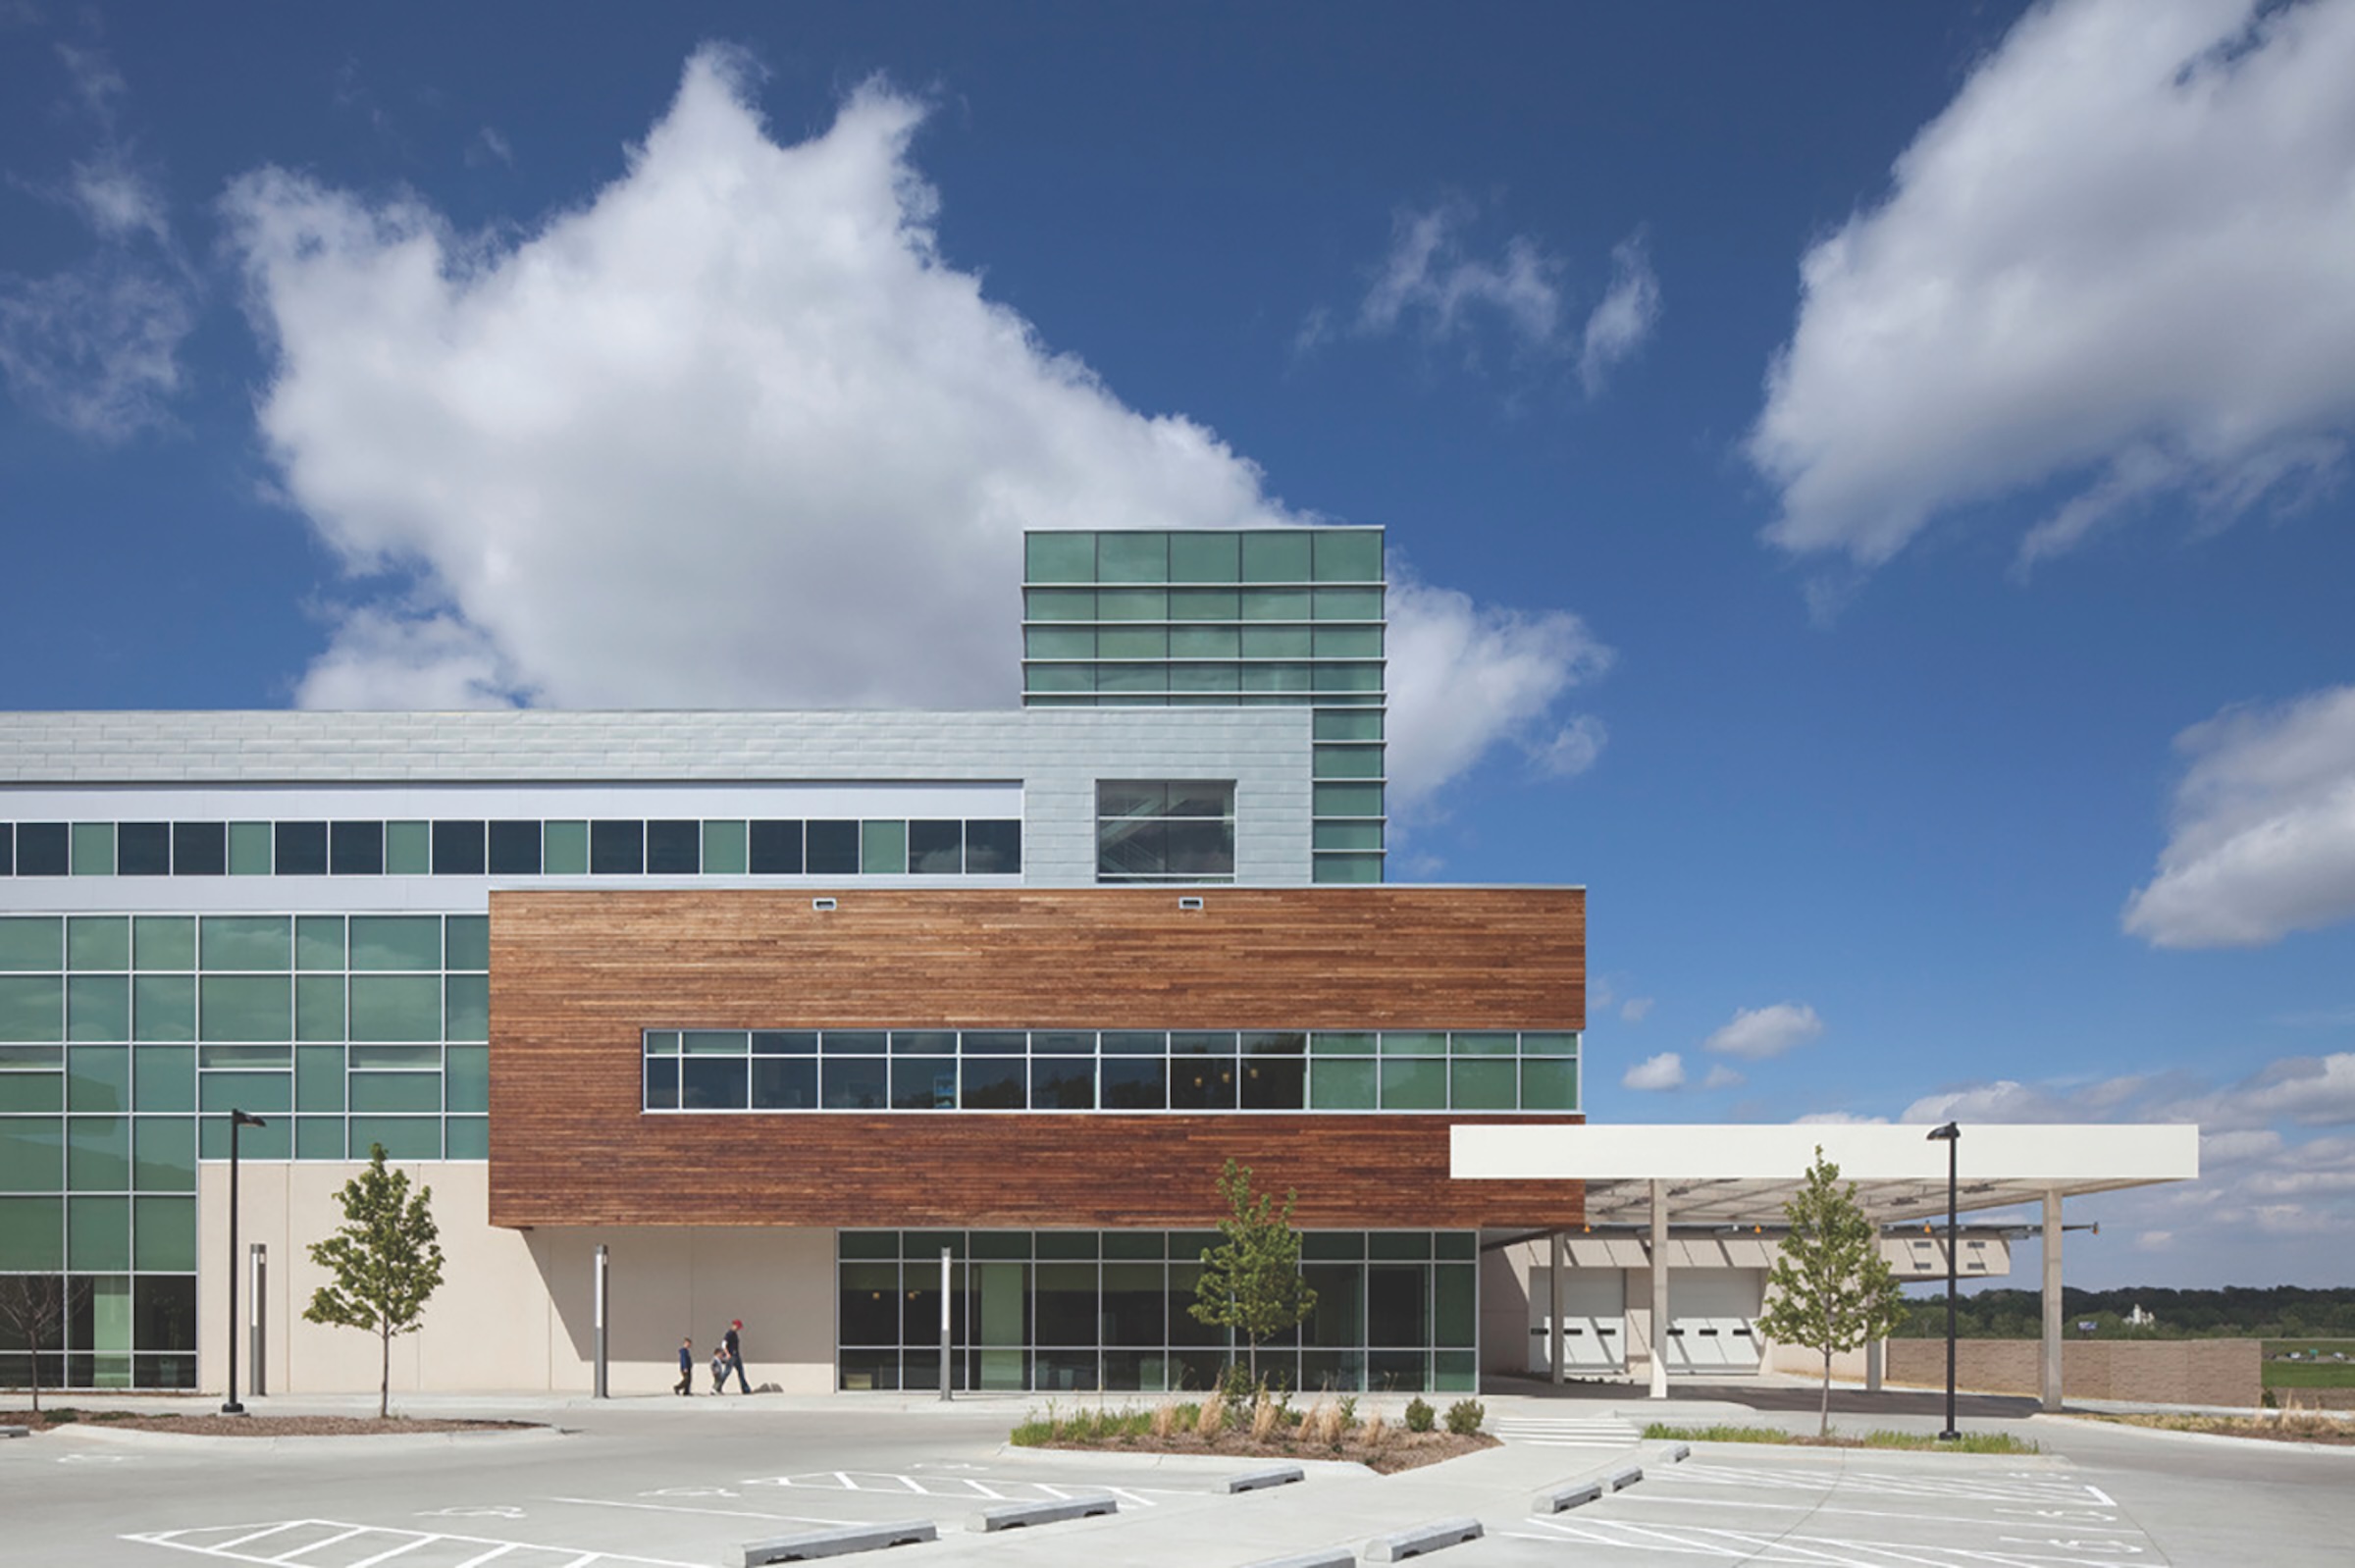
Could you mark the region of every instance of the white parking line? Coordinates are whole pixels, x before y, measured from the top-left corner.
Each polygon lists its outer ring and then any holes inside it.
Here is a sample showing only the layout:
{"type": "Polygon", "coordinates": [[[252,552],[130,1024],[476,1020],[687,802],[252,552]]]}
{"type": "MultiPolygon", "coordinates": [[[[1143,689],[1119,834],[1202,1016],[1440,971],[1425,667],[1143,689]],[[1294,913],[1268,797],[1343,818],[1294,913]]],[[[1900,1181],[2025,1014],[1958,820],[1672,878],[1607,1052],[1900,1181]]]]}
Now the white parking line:
{"type": "Polygon", "coordinates": [[[1673,1555],[1701,1556],[1747,1563],[1833,1568],[2095,1568],[2144,1554],[2144,1547],[2121,1542],[2080,1542],[2065,1537],[2048,1540],[2005,1538],[2003,1544],[2056,1547],[2053,1551],[1996,1549],[1688,1527],[1648,1526],[1597,1519],[1577,1522],[1526,1521],[1531,1530],[1509,1532],[1520,1539],[1566,1542],[1673,1555]]]}
{"type": "Polygon", "coordinates": [[[1073,1488],[1108,1492],[1139,1508],[1160,1506],[1148,1492],[1170,1495],[1199,1495],[1204,1489],[1154,1488],[1138,1489],[1080,1482],[1051,1483],[996,1477],[987,1482],[969,1477],[922,1477],[901,1473],[869,1472],[813,1472],[791,1476],[749,1479],[738,1484],[743,1487],[764,1487],[922,1496],[960,1501],[1034,1501],[1067,1499],[1073,1488]]]}
{"type": "MultiPolygon", "coordinates": [[[[330,1534],[303,1550],[356,1542],[374,1547],[382,1537],[384,1547],[338,1564],[333,1568],[358,1568],[427,1545],[449,1543],[484,1547],[459,1567],[489,1562],[514,1551],[561,1556],[560,1568],[702,1568],[703,1565],[562,1545],[546,1545],[452,1534],[351,1525],[341,1521],[302,1519],[256,1525],[252,1524],[127,1534],[118,1539],[228,1561],[282,1568],[294,1552],[269,1557],[244,1551],[246,1544],[290,1531],[315,1530],[330,1534]]],[[[327,1568],[326,1564],[311,1564],[307,1568],[327,1568]]]]}
{"type": "Polygon", "coordinates": [[[550,1496],[548,1501],[585,1506],[605,1507],[721,1517],[734,1517],[820,1525],[848,1525],[856,1521],[780,1514],[745,1509],[702,1508],[665,1504],[561,1496],[550,1496]]]}

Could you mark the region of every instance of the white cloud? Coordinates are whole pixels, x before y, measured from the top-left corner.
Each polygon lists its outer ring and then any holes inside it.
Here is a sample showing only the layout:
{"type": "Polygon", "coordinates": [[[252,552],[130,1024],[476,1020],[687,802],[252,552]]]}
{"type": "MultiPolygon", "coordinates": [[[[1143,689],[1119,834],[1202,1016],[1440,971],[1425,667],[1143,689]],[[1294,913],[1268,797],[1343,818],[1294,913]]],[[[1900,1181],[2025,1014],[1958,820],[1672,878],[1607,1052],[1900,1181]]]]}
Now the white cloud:
{"type": "Polygon", "coordinates": [[[1629,1068],[1623,1075],[1621,1082],[1624,1088],[1641,1091],[1666,1091],[1682,1088],[1687,1078],[1680,1053],[1666,1052],[1651,1057],[1629,1068]]]}
{"type": "Polygon", "coordinates": [[[1400,212],[1394,219],[1391,245],[1360,306],[1357,325],[1364,334],[1385,334],[1414,322],[1428,338],[1440,341],[1472,332],[1481,316],[1493,314],[1525,344],[1543,348],[1554,342],[1562,316],[1562,297],[1558,280],[1564,265],[1524,235],[1511,238],[1497,261],[1484,261],[1468,254],[1459,232],[1471,214],[1462,205],[1446,204],[1420,213],[1400,212]]]}
{"type": "Polygon", "coordinates": [[[1746,1075],[1724,1063],[1712,1064],[1700,1086],[1705,1090],[1718,1090],[1744,1086],[1748,1081],[1746,1075]]]}
{"type": "Polygon", "coordinates": [[[1635,353],[1655,327],[1662,308],[1661,288],[1650,265],[1645,239],[1640,233],[1622,241],[1613,251],[1613,279],[1605,294],[1586,322],[1579,362],[1580,382],[1589,397],[1598,396],[1611,370],[1635,353]]]}
{"type": "Polygon", "coordinates": [[[1655,1006],[1655,997],[1629,997],[1620,1007],[1619,1014],[1622,1020],[1632,1023],[1642,1022],[1655,1006]]]}
{"type": "Polygon", "coordinates": [[[2067,0],[2032,10],[1895,163],[1890,194],[1806,253],[1799,320],[1773,366],[1748,451],[1782,494],[1769,540],[1792,552],[1840,551],[1866,567],[1886,560],[1941,512],[2058,480],[2078,491],[2023,541],[2021,566],[2067,549],[2135,506],[2180,493],[2214,524],[2272,495],[2288,499],[2340,459],[2355,414],[2355,212],[2344,183],[2355,155],[2355,7],[2196,0],[2157,8],[2124,0],[2067,0]]]}
{"type": "Polygon", "coordinates": [[[83,262],[41,279],[0,274],[0,374],[21,405],[96,442],[115,442],[168,421],[170,404],[184,383],[178,350],[195,322],[196,279],[172,235],[162,192],[118,128],[118,107],[127,90],[123,77],[97,52],[61,46],[56,50],[94,140],[89,154],[74,161],[55,196],[90,229],[96,246],[83,262]]]}
{"type": "Polygon", "coordinates": [[[487,125],[481,128],[473,141],[468,145],[464,157],[468,166],[481,166],[495,161],[509,168],[515,167],[515,156],[508,138],[495,127],[487,125]]]}
{"type": "MultiPolygon", "coordinates": [[[[1142,416],[940,252],[932,226],[939,199],[909,159],[923,106],[877,83],[853,93],[828,131],[789,146],[770,140],[729,53],[706,49],[688,63],[677,99],[609,185],[543,222],[467,235],[410,196],[369,200],[274,168],[238,180],[225,203],[273,368],[258,419],[287,493],[356,579],[344,618],[299,691],[307,705],[526,701],[561,706],[1003,706],[1016,700],[1020,651],[1011,601],[1023,527],[1273,527],[1314,520],[1269,495],[1261,470],[1192,419],[1142,416]]],[[[1500,610],[1404,575],[1391,595],[1391,767],[1397,801],[1408,807],[1499,744],[1545,731],[1551,702],[1609,658],[1574,615],[1500,610]]]]}
{"type": "Polygon", "coordinates": [[[1823,1034],[1824,1024],[1810,1005],[1785,1001],[1756,1009],[1738,1010],[1734,1018],[1704,1040],[1704,1050],[1751,1060],[1762,1060],[1779,1056],[1823,1034]]]}
{"type": "Polygon", "coordinates": [[[1867,1116],[1845,1112],[1822,1112],[1806,1114],[1794,1119],[1794,1124],[1844,1125],[1886,1124],[1888,1118],[1867,1116]]]}
{"type": "Polygon", "coordinates": [[[1563,725],[1546,741],[1530,743],[1526,748],[1536,770],[1544,776],[1561,778],[1576,777],[1591,769],[1598,759],[1607,740],[1607,730],[1599,718],[1592,714],[1579,714],[1563,725]]]}
{"type": "Polygon", "coordinates": [[[2153,879],[2130,898],[2122,918],[2125,929],[2161,947],[2256,946],[2355,916],[2355,685],[2322,691],[2275,708],[2234,708],[2182,733],[2175,746],[2190,761],[2175,797],[2171,834],[2153,879]]]}

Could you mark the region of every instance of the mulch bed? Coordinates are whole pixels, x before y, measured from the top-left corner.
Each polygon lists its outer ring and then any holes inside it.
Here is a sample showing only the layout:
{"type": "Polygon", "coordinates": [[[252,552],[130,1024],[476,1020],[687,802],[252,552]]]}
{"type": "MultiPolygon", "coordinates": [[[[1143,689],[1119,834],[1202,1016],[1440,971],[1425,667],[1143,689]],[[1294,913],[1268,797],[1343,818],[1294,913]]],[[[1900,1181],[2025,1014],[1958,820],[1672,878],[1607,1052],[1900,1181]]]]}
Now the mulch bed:
{"type": "Polygon", "coordinates": [[[2071,1417],[2120,1425],[2290,1443],[2341,1446],[2355,1446],[2355,1424],[2325,1418],[2289,1416],[2282,1420],[2165,1415],[2126,1415],[2100,1413],[2070,1412],[2071,1417]]]}
{"type": "Polygon", "coordinates": [[[25,1426],[37,1433],[74,1425],[205,1437],[258,1437],[402,1435],[526,1430],[542,1424],[518,1421],[430,1418],[247,1414],[239,1417],[212,1412],[179,1414],[54,1407],[35,1412],[28,1410],[0,1411],[0,1425],[25,1426]]]}
{"type": "Polygon", "coordinates": [[[1213,1442],[1196,1434],[1178,1433],[1165,1439],[1150,1437],[1119,1437],[1093,1441],[1059,1440],[1039,1446],[1070,1450],[1204,1455],[1258,1460],[1335,1460],[1362,1463],[1381,1474],[1391,1474],[1440,1462],[1500,1444],[1499,1439],[1485,1433],[1467,1437],[1438,1431],[1419,1434],[1392,1429],[1371,1449],[1353,1433],[1339,1444],[1298,1442],[1275,1437],[1265,1442],[1252,1440],[1247,1432],[1229,1431],[1213,1442]]]}

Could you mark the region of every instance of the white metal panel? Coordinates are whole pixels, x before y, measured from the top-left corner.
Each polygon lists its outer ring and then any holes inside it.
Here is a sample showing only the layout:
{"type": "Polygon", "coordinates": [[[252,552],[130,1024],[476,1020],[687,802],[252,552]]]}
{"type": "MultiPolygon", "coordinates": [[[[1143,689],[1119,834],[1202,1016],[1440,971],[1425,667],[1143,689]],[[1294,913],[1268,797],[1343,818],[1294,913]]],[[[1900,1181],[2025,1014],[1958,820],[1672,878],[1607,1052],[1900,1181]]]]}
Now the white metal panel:
{"type": "MultiPolygon", "coordinates": [[[[1616,1269],[1585,1270],[1573,1268],[1564,1272],[1564,1369],[1570,1376],[1592,1376],[1624,1372],[1626,1335],[1624,1273],[1616,1269]]],[[[1528,1371],[1541,1376],[1551,1375],[1551,1267],[1543,1265],[1532,1270],[1530,1284],[1530,1343],[1528,1371]]]]}
{"type": "Polygon", "coordinates": [[[1742,1269],[1697,1269],[1672,1272],[1669,1283],[1670,1322],[1666,1353],[1669,1370],[1674,1375],[1755,1373],[1759,1363],[1759,1344],[1754,1321],[1762,1305],[1764,1271],[1742,1269]]]}

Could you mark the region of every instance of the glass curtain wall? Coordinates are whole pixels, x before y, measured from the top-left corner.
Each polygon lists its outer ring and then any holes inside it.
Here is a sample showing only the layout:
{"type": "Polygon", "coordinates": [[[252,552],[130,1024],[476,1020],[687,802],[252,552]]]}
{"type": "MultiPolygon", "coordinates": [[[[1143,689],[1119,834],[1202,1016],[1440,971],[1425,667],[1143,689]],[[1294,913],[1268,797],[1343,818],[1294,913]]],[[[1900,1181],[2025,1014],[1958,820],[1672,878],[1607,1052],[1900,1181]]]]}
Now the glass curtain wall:
{"type": "MultiPolygon", "coordinates": [[[[1044,1231],[867,1230],[839,1233],[837,1379],[844,1389],[938,1388],[940,1368],[941,1251],[950,1249],[951,1387],[1007,1390],[1184,1390],[1210,1387],[1226,1366],[1248,1359],[1246,1342],[1191,1317],[1202,1251],[1219,1243],[1217,1231],[1044,1231]]],[[[1469,1231],[1309,1231],[1303,1237],[1303,1276],[1319,1294],[1315,1311],[1301,1327],[1262,1343],[1256,1360],[1261,1377],[1300,1390],[1475,1390],[1477,1380],[1477,1233],[1469,1231]]]]}

